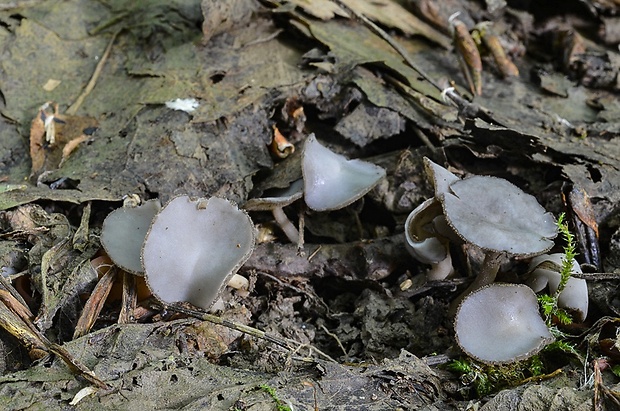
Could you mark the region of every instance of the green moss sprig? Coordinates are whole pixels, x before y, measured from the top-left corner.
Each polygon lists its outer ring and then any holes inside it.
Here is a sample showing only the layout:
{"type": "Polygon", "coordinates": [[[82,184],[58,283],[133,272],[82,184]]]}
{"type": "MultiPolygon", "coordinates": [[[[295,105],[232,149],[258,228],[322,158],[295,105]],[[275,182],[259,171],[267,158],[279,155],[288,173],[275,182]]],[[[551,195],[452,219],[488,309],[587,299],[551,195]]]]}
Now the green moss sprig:
{"type": "Polygon", "coordinates": [[[557,290],[553,295],[544,294],[537,297],[547,324],[553,332],[552,322],[555,318],[560,324],[567,325],[571,324],[573,320],[567,311],[558,307],[558,299],[560,295],[565,288],[572,274],[573,261],[577,255],[575,241],[573,234],[569,230],[568,224],[565,220],[565,214],[561,213],[558,218],[557,223],[558,230],[564,239],[565,244],[563,248],[564,255],[562,259],[560,270],[560,281],[557,290]]]}
{"type": "Polygon", "coordinates": [[[275,402],[276,408],[277,411],[292,411],[290,407],[283,402],[278,396],[275,388],[272,387],[266,384],[261,384],[258,388],[269,395],[273,400],[275,402]]]}
{"type": "Polygon", "coordinates": [[[514,363],[501,365],[486,365],[467,358],[454,360],[447,364],[447,369],[458,374],[462,383],[466,387],[473,388],[477,398],[496,392],[504,388],[518,385],[528,379],[544,375],[545,368],[539,356],[536,355],[526,360],[514,363]]]}
{"type": "Polygon", "coordinates": [[[570,231],[567,222],[565,222],[565,214],[561,213],[558,218],[557,225],[560,232],[565,242],[564,250],[564,256],[562,260],[562,265],[560,273],[561,279],[554,296],[556,300],[564,289],[572,273],[573,261],[578,254],[576,250],[575,240],[573,235],[570,231]]]}

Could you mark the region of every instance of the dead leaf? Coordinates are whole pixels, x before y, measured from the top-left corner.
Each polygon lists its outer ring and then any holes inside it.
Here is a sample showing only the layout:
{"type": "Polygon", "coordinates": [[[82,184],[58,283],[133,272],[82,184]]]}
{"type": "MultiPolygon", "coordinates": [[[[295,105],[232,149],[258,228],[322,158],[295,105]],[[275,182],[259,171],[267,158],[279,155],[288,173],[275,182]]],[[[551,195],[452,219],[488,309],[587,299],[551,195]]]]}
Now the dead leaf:
{"type": "Polygon", "coordinates": [[[57,103],[48,102],[41,106],[31,124],[30,139],[30,153],[32,162],[31,177],[36,180],[38,176],[47,171],[53,170],[60,167],[81,142],[85,141],[94,131],[99,123],[93,118],[66,115],[59,113],[57,103]]]}
{"type": "MultiPolygon", "coordinates": [[[[450,42],[447,37],[425,22],[421,20],[397,2],[390,0],[380,0],[371,2],[355,0],[342,0],[345,5],[375,22],[385,26],[395,28],[401,31],[406,35],[418,35],[422,36],[446,49],[450,47],[450,42]]],[[[334,2],[329,0],[308,1],[298,0],[290,0],[289,2],[294,4],[310,14],[323,20],[330,20],[337,16],[346,17],[351,17],[334,2]]]]}
{"type": "Polygon", "coordinates": [[[202,14],[204,19],[202,26],[203,34],[203,44],[206,44],[213,36],[227,31],[237,25],[248,23],[253,14],[258,10],[259,4],[254,0],[203,0],[201,3],[202,14]]]}

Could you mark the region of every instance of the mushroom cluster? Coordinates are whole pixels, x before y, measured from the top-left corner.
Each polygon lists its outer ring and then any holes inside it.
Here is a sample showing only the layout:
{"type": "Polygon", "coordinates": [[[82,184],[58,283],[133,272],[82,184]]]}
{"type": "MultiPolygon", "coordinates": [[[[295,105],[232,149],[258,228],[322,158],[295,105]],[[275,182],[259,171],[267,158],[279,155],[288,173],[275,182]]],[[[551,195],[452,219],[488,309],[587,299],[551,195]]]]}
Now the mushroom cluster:
{"type": "MultiPolygon", "coordinates": [[[[186,302],[207,310],[211,307],[222,290],[252,253],[255,245],[256,230],[247,212],[221,198],[193,199],[186,196],[178,196],[162,207],[157,200],[148,201],[140,206],[129,204],[109,214],[103,224],[101,243],[114,264],[127,272],[145,277],[146,283],[154,296],[167,305],[186,302]]],[[[293,182],[288,188],[269,193],[262,198],[248,200],[245,210],[271,210],[275,218],[291,241],[298,241],[299,233],[283,212],[284,207],[304,196],[309,208],[320,212],[345,207],[360,198],[375,186],[385,175],[385,169],[361,160],[350,160],[327,149],[311,134],[305,142],[302,164],[303,179],[293,182]]]]}
{"type": "MultiPolygon", "coordinates": [[[[458,344],[470,356],[487,363],[500,363],[516,361],[531,356],[553,340],[540,314],[535,292],[548,286],[553,293],[560,282],[559,270],[549,269],[549,263],[560,265],[562,255],[540,255],[552,248],[558,229],[554,217],[541,206],[535,198],[504,179],[486,176],[473,176],[462,179],[426,158],[424,158],[425,169],[434,186],[435,196],[419,205],[408,217],[405,224],[405,236],[410,254],[420,262],[432,265],[426,279],[433,280],[443,279],[454,273],[449,244],[464,244],[478,248],[485,256],[475,279],[465,292],[453,302],[452,311],[455,312],[455,331],[458,344]],[[507,257],[532,258],[529,285],[493,284],[501,264],[507,257]]],[[[575,311],[579,320],[583,320],[587,312],[587,288],[584,281],[571,278],[558,301],[558,305],[575,311]]],[[[575,271],[579,268],[576,262],[573,267],[575,271]]]]}
{"type": "MultiPolygon", "coordinates": [[[[413,256],[423,263],[438,264],[439,257],[448,258],[449,253],[448,242],[466,243],[479,247],[485,254],[483,266],[468,293],[493,282],[497,273],[502,256],[531,257],[548,251],[554,244],[552,240],[557,234],[557,227],[554,217],[541,206],[535,198],[504,179],[486,176],[474,176],[462,179],[425,157],[425,170],[434,184],[435,196],[415,209],[406,221],[405,229],[408,246],[413,256]]],[[[445,269],[441,272],[447,276],[451,270],[445,269]]],[[[439,279],[437,274],[433,273],[433,279],[439,279]]]]}
{"type": "Polygon", "coordinates": [[[102,245],[115,265],[128,272],[145,277],[146,283],[154,296],[164,303],[170,305],[186,301],[207,311],[212,306],[221,291],[252,252],[255,244],[255,228],[248,214],[227,200],[215,197],[208,199],[191,199],[187,196],[180,196],[172,199],[162,208],[157,200],[146,201],[142,206],[127,205],[110,213],[104,222],[101,237],[102,245]]]}

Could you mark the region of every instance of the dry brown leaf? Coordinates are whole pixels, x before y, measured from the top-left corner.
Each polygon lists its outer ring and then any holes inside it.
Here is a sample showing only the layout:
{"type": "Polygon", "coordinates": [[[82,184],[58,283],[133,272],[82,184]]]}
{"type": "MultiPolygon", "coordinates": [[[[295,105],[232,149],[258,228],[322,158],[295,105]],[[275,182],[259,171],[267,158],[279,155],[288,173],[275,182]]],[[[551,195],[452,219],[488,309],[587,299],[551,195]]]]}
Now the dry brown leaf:
{"type": "Polygon", "coordinates": [[[36,178],[43,172],[59,168],[76,148],[92,134],[98,123],[94,118],[61,114],[58,109],[58,104],[51,102],[47,102],[40,107],[36,117],[32,120],[30,134],[30,154],[32,162],[31,177],[36,178]]]}
{"type": "MultiPolygon", "coordinates": [[[[385,26],[395,28],[407,35],[421,35],[445,48],[449,48],[450,44],[449,39],[443,34],[428,24],[417,17],[398,3],[392,0],[378,0],[374,1],[358,0],[341,0],[347,7],[375,22],[379,23],[385,26]]],[[[303,1],[305,0],[290,0],[290,2],[298,6],[311,15],[323,20],[330,20],[336,17],[349,17],[347,13],[333,1],[325,0],[303,1]]]]}

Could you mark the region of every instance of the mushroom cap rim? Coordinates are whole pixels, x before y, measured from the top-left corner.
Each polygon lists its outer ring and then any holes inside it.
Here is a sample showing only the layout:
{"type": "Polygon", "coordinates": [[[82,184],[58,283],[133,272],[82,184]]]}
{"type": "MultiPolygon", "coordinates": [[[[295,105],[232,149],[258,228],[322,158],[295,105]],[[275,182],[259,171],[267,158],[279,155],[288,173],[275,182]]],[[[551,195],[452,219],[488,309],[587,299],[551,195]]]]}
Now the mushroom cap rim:
{"type": "MultiPolygon", "coordinates": [[[[116,209],[109,213],[104,220],[102,226],[100,237],[100,243],[105,252],[109,256],[113,263],[121,269],[126,272],[140,277],[144,277],[144,268],[142,267],[142,271],[137,271],[124,265],[125,264],[120,264],[112,259],[110,252],[109,247],[105,241],[101,241],[101,237],[103,233],[106,226],[106,222],[108,217],[114,213],[121,212],[132,209],[136,207],[127,208],[121,207],[116,209]]],[[[142,207],[148,203],[154,202],[159,202],[159,199],[151,199],[144,202],[140,205],[137,207],[142,207]]],[[[140,257],[139,255],[140,264],[142,265],[142,255],[143,243],[140,248],[140,257]]],[[[159,213],[163,207],[159,203],[159,209],[153,218],[159,213]]],[[[147,229],[145,236],[147,235],[150,230],[150,224],[152,224],[152,219],[147,229]]]]}
{"type": "MultiPolygon", "coordinates": [[[[171,198],[154,217],[149,227],[143,243],[141,247],[140,260],[144,267],[144,252],[146,241],[160,213],[173,201],[179,198],[186,198],[189,203],[196,203],[197,209],[206,209],[202,204],[207,204],[213,198],[218,198],[226,201],[245,215],[252,224],[252,230],[251,243],[249,246],[249,250],[237,263],[223,279],[218,289],[217,295],[220,295],[233,275],[242,267],[254,251],[256,247],[257,230],[246,210],[238,206],[236,202],[222,197],[214,196],[208,198],[195,196],[190,196],[185,194],[181,194],[171,198]]],[[[217,297],[212,301],[208,307],[201,307],[186,301],[179,301],[167,302],[162,299],[155,293],[148,280],[148,275],[145,268],[144,274],[145,282],[149,290],[156,299],[159,302],[165,306],[180,306],[188,304],[193,307],[197,307],[201,311],[208,312],[213,305],[217,301],[217,297]]]]}
{"type": "Polygon", "coordinates": [[[453,322],[453,326],[455,333],[455,337],[457,344],[461,349],[468,356],[482,363],[490,365],[498,365],[514,363],[527,359],[538,353],[549,344],[555,341],[555,337],[551,336],[550,338],[543,338],[536,347],[526,353],[516,356],[512,359],[508,360],[492,361],[483,359],[476,355],[469,352],[462,347],[456,328],[458,315],[463,305],[469,297],[485,289],[496,287],[517,287],[525,289],[531,292],[536,300],[536,295],[531,288],[524,284],[502,283],[496,282],[482,287],[472,292],[461,301],[457,308],[455,317],[453,322]]]}
{"type": "MultiPolygon", "coordinates": [[[[509,250],[494,248],[477,244],[472,241],[461,234],[457,229],[451,218],[447,213],[445,199],[446,195],[450,195],[459,198],[456,194],[448,193],[441,193],[436,198],[441,204],[446,221],[452,230],[465,242],[476,246],[486,252],[501,252],[517,258],[527,258],[543,254],[550,250],[554,246],[554,242],[550,241],[557,236],[558,232],[556,231],[554,236],[550,237],[542,237],[548,241],[547,247],[530,252],[516,253],[509,250]]],[[[535,199],[535,197],[530,194],[526,193],[517,186],[507,180],[498,177],[490,176],[474,175],[465,179],[460,179],[452,184],[473,179],[483,178],[502,181],[521,191],[526,195],[535,199]]],[[[553,217],[551,213],[546,211],[539,203],[538,205],[543,212],[542,213],[551,215],[553,217]]]]}

